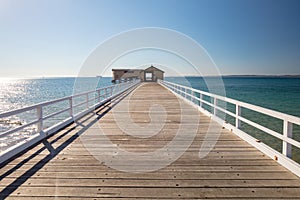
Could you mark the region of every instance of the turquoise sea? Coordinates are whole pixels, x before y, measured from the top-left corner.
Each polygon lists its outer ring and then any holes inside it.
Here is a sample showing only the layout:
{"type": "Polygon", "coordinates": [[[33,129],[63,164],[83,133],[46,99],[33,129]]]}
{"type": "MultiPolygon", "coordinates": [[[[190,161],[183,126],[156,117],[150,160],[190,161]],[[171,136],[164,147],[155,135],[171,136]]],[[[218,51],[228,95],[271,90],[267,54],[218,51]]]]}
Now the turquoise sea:
{"type": "MultiPolygon", "coordinates": [[[[227,97],[267,108],[292,115],[300,117],[300,78],[274,77],[223,77],[223,82],[221,86],[220,83],[214,85],[215,88],[224,87],[227,97]]],[[[38,79],[0,79],[0,113],[30,105],[72,95],[76,78],[42,78],[38,79]]],[[[282,121],[247,110],[242,110],[242,115],[250,119],[271,129],[282,133],[282,121]]],[[[206,84],[204,79],[199,77],[165,77],[167,81],[190,86],[197,89],[208,91],[206,84]]],[[[242,128],[257,138],[270,145],[281,152],[281,142],[275,138],[264,133],[246,124],[242,124],[242,128]]],[[[28,116],[23,115],[7,119],[0,119],[0,133],[5,131],[20,124],[26,123],[28,116]]],[[[98,87],[103,87],[111,84],[111,78],[107,77],[98,78],[84,78],[81,91],[96,89],[88,86],[98,81],[98,87]]],[[[300,141],[300,128],[294,125],[294,138],[300,141]]],[[[293,149],[294,159],[300,161],[299,149],[293,149]]],[[[6,142],[6,138],[0,138],[0,147],[4,148],[6,142]]],[[[49,122],[49,126],[56,121],[62,120],[63,115],[49,122]]],[[[235,120],[226,115],[226,120],[230,123],[234,123],[235,120]]],[[[228,110],[234,110],[231,104],[226,106],[228,110]]],[[[33,128],[26,131],[29,136],[33,128]]],[[[211,83],[214,83],[213,78],[209,78],[211,83]]]]}

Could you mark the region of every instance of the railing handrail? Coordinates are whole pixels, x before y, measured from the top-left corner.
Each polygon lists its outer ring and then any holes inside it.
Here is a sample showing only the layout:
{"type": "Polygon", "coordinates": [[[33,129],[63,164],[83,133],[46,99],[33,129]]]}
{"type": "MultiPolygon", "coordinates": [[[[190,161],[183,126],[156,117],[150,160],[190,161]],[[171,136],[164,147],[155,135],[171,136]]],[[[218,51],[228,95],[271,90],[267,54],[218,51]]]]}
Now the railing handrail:
{"type": "Polygon", "coordinates": [[[189,87],[174,83],[162,80],[157,81],[165,87],[177,95],[198,108],[199,110],[208,115],[228,129],[232,131],[240,137],[260,150],[270,157],[276,160],[281,164],[300,177],[300,164],[292,160],[292,145],[300,149],[300,141],[295,140],[293,137],[293,124],[300,125],[300,118],[298,117],[276,111],[247,103],[237,100],[203,91],[189,87]],[[283,124],[283,128],[282,133],[280,133],[248,119],[243,116],[241,112],[242,108],[245,108],[249,110],[281,120],[283,124]],[[281,140],[282,142],[282,153],[278,154],[279,152],[253,137],[241,129],[241,122],[245,123],[281,140]],[[235,125],[231,124],[220,118],[217,114],[218,110],[229,115],[235,119],[235,125]],[[220,100],[224,102],[232,104],[235,106],[235,112],[226,109],[221,107],[217,103],[220,100]],[[204,100],[203,95],[212,98],[213,102],[204,100]],[[211,111],[204,108],[203,103],[210,107],[211,111]],[[199,105],[195,102],[199,101],[199,105]],[[200,97],[196,96],[197,93],[200,97]]]}
{"type": "Polygon", "coordinates": [[[238,104],[245,108],[248,107],[252,110],[260,113],[264,112],[264,114],[268,115],[275,118],[283,120],[287,120],[295,124],[296,124],[300,125],[300,118],[295,116],[277,111],[270,109],[266,108],[256,105],[244,102],[234,99],[222,96],[204,91],[193,88],[178,84],[163,80],[163,82],[178,86],[182,88],[189,89],[192,91],[197,92],[204,95],[212,97],[234,104],[238,104]]]}
{"type": "MultiPolygon", "coordinates": [[[[115,86],[113,85],[105,87],[96,89],[97,90],[92,90],[85,92],[80,93],[65,97],[54,99],[52,100],[39,103],[28,106],[26,106],[22,108],[15,109],[8,111],[7,111],[0,113],[0,118],[4,118],[21,113],[31,110],[32,110],[39,106],[43,106],[41,107],[47,106],[51,104],[57,103],[63,101],[68,100],[68,99],[76,97],[81,96],[92,93],[109,88],[111,88],[115,86]]],[[[119,84],[123,84],[125,83],[121,83],[119,84]]]]}

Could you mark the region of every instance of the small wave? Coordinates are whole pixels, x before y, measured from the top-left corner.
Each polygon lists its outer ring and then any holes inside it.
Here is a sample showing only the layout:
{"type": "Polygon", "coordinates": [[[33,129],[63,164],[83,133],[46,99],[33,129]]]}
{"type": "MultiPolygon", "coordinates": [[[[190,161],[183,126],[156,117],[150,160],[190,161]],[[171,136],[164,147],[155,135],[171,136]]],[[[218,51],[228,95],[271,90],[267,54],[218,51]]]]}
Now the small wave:
{"type": "MultiPolygon", "coordinates": [[[[19,131],[6,136],[0,137],[0,150],[1,152],[4,151],[12,146],[29,138],[35,134],[36,134],[37,130],[37,129],[36,125],[31,125],[33,126],[26,127],[19,131]]],[[[0,119],[0,134],[12,129],[19,127],[27,123],[21,120],[16,117],[12,117],[10,118],[6,118],[0,119]]]]}

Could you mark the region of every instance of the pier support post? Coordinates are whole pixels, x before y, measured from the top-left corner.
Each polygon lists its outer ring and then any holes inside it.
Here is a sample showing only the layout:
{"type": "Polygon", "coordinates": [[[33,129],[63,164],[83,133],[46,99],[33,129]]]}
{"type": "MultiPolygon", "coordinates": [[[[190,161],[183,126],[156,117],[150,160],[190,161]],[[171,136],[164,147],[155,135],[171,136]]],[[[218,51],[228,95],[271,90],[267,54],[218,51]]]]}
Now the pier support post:
{"type": "MultiPolygon", "coordinates": [[[[283,133],[284,136],[289,138],[293,138],[292,137],[293,124],[289,122],[286,120],[284,120],[283,133]]],[[[283,141],[283,144],[282,153],[286,156],[290,158],[292,157],[292,145],[285,141],[283,141]]]]}

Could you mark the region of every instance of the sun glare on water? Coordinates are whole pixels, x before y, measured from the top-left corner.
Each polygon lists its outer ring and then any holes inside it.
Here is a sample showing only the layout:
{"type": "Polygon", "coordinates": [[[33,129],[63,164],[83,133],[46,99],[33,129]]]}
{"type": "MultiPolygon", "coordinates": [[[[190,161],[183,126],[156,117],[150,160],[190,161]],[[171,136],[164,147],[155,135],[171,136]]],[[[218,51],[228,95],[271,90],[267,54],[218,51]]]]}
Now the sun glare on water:
{"type": "Polygon", "coordinates": [[[16,80],[16,78],[12,78],[0,77],[0,84],[3,83],[7,83],[12,82],[16,80]]]}

